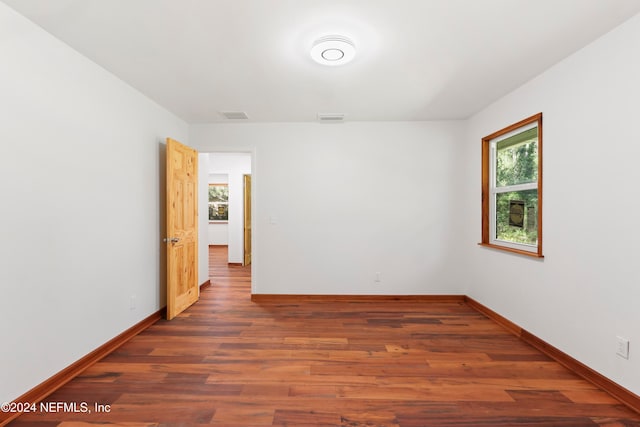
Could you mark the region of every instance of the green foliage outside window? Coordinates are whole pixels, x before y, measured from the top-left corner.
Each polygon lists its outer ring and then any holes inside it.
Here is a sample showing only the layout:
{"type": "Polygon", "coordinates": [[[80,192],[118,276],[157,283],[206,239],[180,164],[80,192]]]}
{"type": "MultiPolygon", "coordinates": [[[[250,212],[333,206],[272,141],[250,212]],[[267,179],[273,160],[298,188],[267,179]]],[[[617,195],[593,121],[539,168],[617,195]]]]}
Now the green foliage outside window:
{"type": "Polygon", "coordinates": [[[213,184],[209,186],[209,202],[228,202],[228,185],[221,185],[213,184]]]}
{"type": "Polygon", "coordinates": [[[209,203],[208,207],[209,213],[209,221],[228,221],[228,201],[229,197],[228,186],[227,184],[210,184],[209,187],[208,199],[209,203]]]}
{"type": "MultiPolygon", "coordinates": [[[[500,240],[533,245],[537,244],[537,236],[538,189],[527,189],[529,190],[500,192],[496,196],[496,238],[500,240]],[[520,226],[511,225],[515,222],[510,220],[510,215],[514,214],[510,201],[520,201],[524,202],[523,218],[520,226]]],[[[536,127],[498,142],[496,149],[496,188],[531,183],[536,183],[538,176],[538,128],[536,127]]]]}
{"type": "Polygon", "coordinates": [[[497,195],[497,208],[496,235],[497,239],[517,243],[536,245],[537,241],[537,212],[538,203],[537,190],[525,190],[525,191],[501,193],[497,195]],[[524,201],[524,212],[523,227],[512,226],[509,221],[510,211],[509,200],[515,200],[524,201]]]}

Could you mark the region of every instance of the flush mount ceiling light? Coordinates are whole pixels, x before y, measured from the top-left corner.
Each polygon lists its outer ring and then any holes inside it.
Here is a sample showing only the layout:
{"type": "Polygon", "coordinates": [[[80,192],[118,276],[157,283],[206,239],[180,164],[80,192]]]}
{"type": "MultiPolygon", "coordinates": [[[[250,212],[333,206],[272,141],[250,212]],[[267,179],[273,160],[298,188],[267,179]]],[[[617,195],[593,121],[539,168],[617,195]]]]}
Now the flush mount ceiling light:
{"type": "Polygon", "coordinates": [[[317,62],[323,65],[332,66],[336,66],[345,64],[351,61],[355,55],[355,46],[351,40],[346,37],[338,35],[329,35],[321,38],[315,41],[311,50],[311,57],[317,62]]]}

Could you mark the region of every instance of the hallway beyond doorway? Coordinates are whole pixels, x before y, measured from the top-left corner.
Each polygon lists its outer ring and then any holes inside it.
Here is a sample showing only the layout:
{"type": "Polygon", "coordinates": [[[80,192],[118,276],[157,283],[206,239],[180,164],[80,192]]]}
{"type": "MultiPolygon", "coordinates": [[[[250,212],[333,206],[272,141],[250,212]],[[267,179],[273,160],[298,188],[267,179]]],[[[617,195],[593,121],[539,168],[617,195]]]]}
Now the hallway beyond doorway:
{"type": "Polygon", "coordinates": [[[238,283],[247,284],[247,290],[250,294],[251,284],[251,266],[242,266],[228,263],[228,246],[224,245],[209,245],[209,277],[212,287],[229,286],[233,283],[238,283]]]}

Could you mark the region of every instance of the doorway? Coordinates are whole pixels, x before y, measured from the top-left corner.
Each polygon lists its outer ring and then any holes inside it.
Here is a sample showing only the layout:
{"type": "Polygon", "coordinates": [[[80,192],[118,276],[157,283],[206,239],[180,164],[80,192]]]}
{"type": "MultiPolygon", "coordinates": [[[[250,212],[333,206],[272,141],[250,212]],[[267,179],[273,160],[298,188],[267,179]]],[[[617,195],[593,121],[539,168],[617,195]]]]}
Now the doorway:
{"type": "MultiPolygon", "coordinates": [[[[206,178],[206,182],[201,182],[200,186],[207,189],[207,210],[203,213],[207,219],[205,227],[200,234],[202,239],[207,242],[209,247],[217,247],[225,250],[208,251],[206,255],[208,260],[218,264],[225,261],[229,267],[247,265],[251,268],[253,257],[251,252],[253,239],[251,229],[251,221],[252,215],[251,202],[253,198],[250,185],[247,189],[247,177],[252,176],[252,152],[206,152],[205,159],[207,174],[200,174],[201,180],[206,178]],[[216,257],[226,257],[226,260],[212,260],[209,256],[209,252],[214,253],[216,257]]],[[[209,277],[214,286],[216,281],[209,277]]],[[[204,209],[204,203],[199,206],[204,209]]]]}

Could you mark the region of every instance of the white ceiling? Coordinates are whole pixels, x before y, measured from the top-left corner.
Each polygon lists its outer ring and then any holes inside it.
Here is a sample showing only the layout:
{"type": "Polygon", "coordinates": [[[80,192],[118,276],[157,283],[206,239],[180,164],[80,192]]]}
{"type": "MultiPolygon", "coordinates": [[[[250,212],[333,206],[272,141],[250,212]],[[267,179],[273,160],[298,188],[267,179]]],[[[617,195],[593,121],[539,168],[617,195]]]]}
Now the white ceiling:
{"type": "Polygon", "coordinates": [[[1,0],[189,123],[225,122],[219,111],[243,111],[255,122],[314,121],[318,113],[344,113],[349,121],[461,119],[468,117],[640,11],[640,0],[1,0]],[[337,33],[350,37],[358,48],[354,61],[342,67],[322,67],[309,57],[309,49],[317,37],[337,33]]]}

